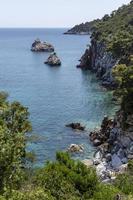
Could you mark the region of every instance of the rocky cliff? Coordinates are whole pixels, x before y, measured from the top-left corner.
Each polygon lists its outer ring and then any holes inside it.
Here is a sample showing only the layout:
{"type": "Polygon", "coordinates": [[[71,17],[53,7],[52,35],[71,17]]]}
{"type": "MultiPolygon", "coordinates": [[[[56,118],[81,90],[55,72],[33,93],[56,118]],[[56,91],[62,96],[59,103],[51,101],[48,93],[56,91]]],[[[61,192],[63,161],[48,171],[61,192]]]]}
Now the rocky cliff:
{"type": "Polygon", "coordinates": [[[96,73],[97,77],[102,81],[102,85],[106,86],[107,87],[114,87],[115,85],[114,78],[113,80],[112,73],[112,69],[117,63],[118,65],[119,60],[112,55],[112,53],[107,51],[106,48],[105,44],[94,39],[92,39],[90,47],[87,49],[86,50],[84,54],[81,58],[80,60],[80,64],[76,66],[79,68],[87,70],[87,69],[91,70],[96,73]]]}
{"type": "Polygon", "coordinates": [[[133,134],[132,136],[133,130],[133,115],[129,115],[127,120],[129,127],[128,129],[124,130],[122,128],[123,119],[123,115],[122,111],[118,111],[114,119],[108,119],[108,117],[105,117],[102,122],[100,130],[97,130],[90,133],[90,139],[97,148],[97,151],[94,156],[93,163],[96,168],[98,174],[103,182],[110,182],[114,180],[118,174],[120,174],[124,172],[127,168],[127,164],[129,160],[133,159],[133,134]]]}

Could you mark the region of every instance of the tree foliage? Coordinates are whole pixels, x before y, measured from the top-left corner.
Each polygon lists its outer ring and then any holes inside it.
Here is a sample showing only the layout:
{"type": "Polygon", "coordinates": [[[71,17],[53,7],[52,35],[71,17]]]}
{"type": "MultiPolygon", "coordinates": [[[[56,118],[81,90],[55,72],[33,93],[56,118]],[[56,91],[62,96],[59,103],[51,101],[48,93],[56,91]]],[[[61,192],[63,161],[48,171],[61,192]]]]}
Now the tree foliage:
{"type": "Polygon", "coordinates": [[[92,37],[100,41],[102,41],[106,44],[107,50],[111,51],[114,55],[115,56],[120,57],[120,58],[127,54],[129,55],[133,53],[133,2],[131,1],[128,5],[124,5],[117,10],[112,12],[110,16],[108,15],[106,15],[100,20],[95,23],[95,30],[92,35],[92,37]]]}
{"type": "Polygon", "coordinates": [[[128,67],[125,65],[117,65],[113,70],[113,74],[118,84],[118,87],[116,91],[115,92],[116,95],[121,97],[121,108],[123,112],[123,122],[125,126],[126,124],[127,117],[133,114],[133,66],[128,66],[128,67]]]}
{"type": "Polygon", "coordinates": [[[10,103],[7,100],[7,94],[2,92],[1,94],[0,92],[0,190],[2,191],[6,191],[7,189],[11,189],[10,190],[14,187],[18,187],[20,181],[22,177],[22,167],[24,166],[25,150],[26,141],[25,140],[25,134],[32,129],[29,121],[28,120],[29,113],[27,108],[23,107],[20,103],[16,102],[10,103]]]}

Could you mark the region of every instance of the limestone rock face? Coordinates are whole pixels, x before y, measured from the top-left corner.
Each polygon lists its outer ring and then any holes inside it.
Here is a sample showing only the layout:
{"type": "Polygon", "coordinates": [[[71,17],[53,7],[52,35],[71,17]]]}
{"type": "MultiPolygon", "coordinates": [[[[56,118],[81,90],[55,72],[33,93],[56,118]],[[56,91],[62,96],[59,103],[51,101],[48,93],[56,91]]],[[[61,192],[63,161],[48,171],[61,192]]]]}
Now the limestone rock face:
{"type": "Polygon", "coordinates": [[[112,73],[112,68],[116,65],[118,64],[119,60],[113,56],[111,52],[107,52],[106,49],[106,45],[105,47],[104,43],[96,41],[95,39],[92,39],[90,47],[86,50],[84,54],[81,58],[80,60],[80,64],[76,66],[79,68],[84,69],[88,69],[96,73],[97,77],[102,81],[102,85],[106,87],[110,87],[112,88],[116,86],[116,84],[113,78],[112,73]]]}
{"type": "Polygon", "coordinates": [[[31,50],[31,51],[38,52],[53,52],[54,51],[54,47],[50,44],[45,42],[41,42],[40,39],[36,39],[32,45],[31,50]]]}
{"type": "Polygon", "coordinates": [[[48,58],[46,62],[45,60],[45,64],[47,64],[51,66],[60,66],[61,65],[61,61],[56,54],[57,53],[52,53],[48,58]]]}

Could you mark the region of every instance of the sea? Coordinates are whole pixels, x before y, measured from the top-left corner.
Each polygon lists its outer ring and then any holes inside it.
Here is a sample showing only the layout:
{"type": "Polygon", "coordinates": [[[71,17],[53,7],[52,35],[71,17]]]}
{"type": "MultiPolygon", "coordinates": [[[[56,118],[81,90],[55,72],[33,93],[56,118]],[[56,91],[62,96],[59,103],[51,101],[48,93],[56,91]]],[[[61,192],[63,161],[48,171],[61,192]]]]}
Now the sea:
{"type": "Polygon", "coordinates": [[[112,101],[112,93],[101,86],[95,75],[89,71],[83,71],[75,67],[87,47],[90,43],[90,37],[86,35],[64,35],[65,29],[35,29],[22,28],[18,29],[12,28],[14,29],[0,29],[0,90],[8,92],[9,96],[9,101],[19,101],[25,106],[29,108],[30,116],[30,120],[32,124],[33,130],[30,134],[28,132],[27,151],[35,152],[36,158],[35,166],[43,166],[48,160],[55,160],[56,151],[66,151],[71,144],[80,144],[84,146],[84,153],[71,154],[74,159],[88,159],[92,157],[95,149],[89,140],[89,133],[94,129],[99,127],[104,115],[113,116],[117,108],[112,101]],[[50,53],[35,53],[30,50],[32,44],[36,38],[50,43],[55,47],[55,51],[61,60],[62,64],[60,67],[51,67],[44,64],[50,53]],[[73,130],[70,128],[66,127],[66,123],[79,122],[86,127],[86,130],[82,132],[73,130]]]}

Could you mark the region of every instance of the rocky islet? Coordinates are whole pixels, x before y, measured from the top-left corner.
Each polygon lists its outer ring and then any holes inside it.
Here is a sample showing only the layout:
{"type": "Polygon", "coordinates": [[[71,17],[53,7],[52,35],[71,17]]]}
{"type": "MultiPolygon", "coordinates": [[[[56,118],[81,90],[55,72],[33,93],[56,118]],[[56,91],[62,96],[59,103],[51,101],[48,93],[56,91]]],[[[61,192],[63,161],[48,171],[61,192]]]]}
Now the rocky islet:
{"type": "Polygon", "coordinates": [[[36,52],[53,52],[54,50],[53,44],[52,46],[51,44],[46,42],[42,42],[40,39],[36,39],[33,43],[31,47],[31,51],[36,52]]]}
{"type": "Polygon", "coordinates": [[[61,61],[57,55],[56,53],[52,53],[44,63],[51,66],[60,66],[61,65],[61,61]]]}
{"type": "Polygon", "coordinates": [[[44,62],[44,63],[49,65],[52,66],[59,66],[61,65],[61,61],[58,57],[54,51],[54,46],[51,44],[46,42],[42,42],[40,39],[36,39],[33,43],[31,47],[31,51],[34,52],[47,52],[52,54],[48,57],[47,61],[44,62]]]}

